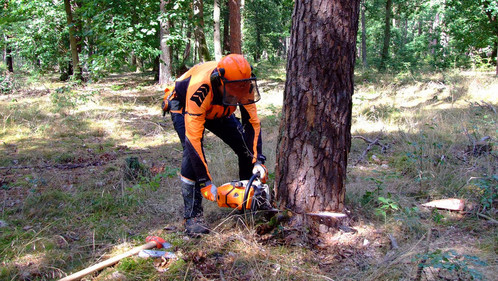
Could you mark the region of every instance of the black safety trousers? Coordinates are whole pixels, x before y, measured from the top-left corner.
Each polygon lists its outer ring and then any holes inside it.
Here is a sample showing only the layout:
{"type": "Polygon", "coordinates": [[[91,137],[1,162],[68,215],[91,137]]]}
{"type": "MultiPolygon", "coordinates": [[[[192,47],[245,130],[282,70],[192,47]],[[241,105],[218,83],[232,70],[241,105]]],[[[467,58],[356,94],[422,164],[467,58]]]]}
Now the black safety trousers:
{"type": "MultiPolygon", "coordinates": [[[[248,180],[252,175],[253,162],[252,164],[253,156],[250,149],[247,147],[243,127],[240,121],[233,114],[227,117],[209,120],[208,118],[205,123],[205,128],[221,139],[224,142],[233,150],[238,157],[239,175],[239,180],[248,180]]],[[[185,123],[184,114],[178,113],[171,113],[171,115],[174,127],[180,139],[183,149],[183,155],[181,171],[181,175],[186,178],[191,180],[196,181],[197,177],[192,165],[188,154],[185,149],[185,123]]],[[[201,140],[201,145],[203,145],[204,135],[201,140]]],[[[218,169],[223,169],[226,167],[218,167],[218,169]]],[[[197,188],[198,183],[196,185],[197,188]]]]}

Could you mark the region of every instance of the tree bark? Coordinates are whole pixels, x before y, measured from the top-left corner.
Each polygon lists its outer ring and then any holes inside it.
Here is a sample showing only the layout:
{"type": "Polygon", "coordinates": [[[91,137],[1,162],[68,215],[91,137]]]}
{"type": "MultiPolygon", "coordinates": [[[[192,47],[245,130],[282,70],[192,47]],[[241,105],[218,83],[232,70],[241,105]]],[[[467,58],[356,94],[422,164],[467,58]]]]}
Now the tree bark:
{"type": "Polygon", "coordinates": [[[365,3],[366,0],[364,0],[361,6],[361,20],[362,34],[361,41],[362,59],[362,63],[364,68],[368,68],[367,55],[366,36],[366,25],[365,12],[366,8],[365,3]]]}
{"type": "Polygon", "coordinates": [[[224,20],[223,24],[224,28],[223,33],[223,54],[221,55],[228,54],[230,51],[230,13],[228,0],[225,0],[225,7],[223,15],[224,15],[224,20]]]}
{"type": "Polygon", "coordinates": [[[496,38],[497,42],[496,40],[494,47],[494,51],[496,56],[496,70],[495,75],[498,76],[498,35],[496,38]]]}
{"type": "Polygon", "coordinates": [[[214,20],[214,46],[215,58],[218,62],[221,58],[222,56],[221,44],[220,23],[220,6],[219,1],[221,0],[214,0],[213,18],[214,20]]]}
{"type": "Polygon", "coordinates": [[[158,55],[154,58],[153,65],[153,70],[152,70],[154,74],[154,81],[159,82],[160,66],[160,55],[158,55]]]}
{"type": "Polygon", "coordinates": [[[81,68],[79,64],[79,56],[78,52],[77,39],[75,35],[75,25],[73,20],[71,4],[70,5],[70,0],[64,0],[65,10],[66,12],[67,22],[69,29],[69,33],[70,45],[72,61],[73,74],[77,80],[82,80],[82,73],[81,68]]]}
{"type": "Polygon", "coordinates": [[[240,0],[229,0],[229,7],[230,15],[229,13],[230,23],[230,53],[238,54],[242,54],[241,30],[241,23],[240,4],[240,0]]]}
{"type": "Polygon", "coordinates": [[[204,33],[204,27],[203,4],[203,0],[194,0],[194,18],[196,19],[197,23],[195,27],[195,34],[196,40],[198,43],[199,60],[203,61],[209,61],[211,60],[204,33]]]}
{"type": "Polygon", "coordinates": [[[347,161],[351,143],[351,132],[353,80],[360,0],[296,0],[295,4],[287,66],[287,74],[284,95],[283,118],[281,123],[278,144],[275,183],[278,201],[281,208],[289,208],[303,218],[305,214],[321,212],[342,212],[344,207],[345,184],[347,161]]]}
{"type": "MultiPolygon", "coordinates": [[[[159,77],[158,82],[160,85],[164,85],[168,84],[171,80],[172,76],[171,65],[171,50],[170,46],[168,46],[166,41],[166,37],[169,33],[170,24],[168,20],[163,20],[160,24],[160,48],[161,50],[159,66],[159,77]]],[[[168,4],[169,0],[160,0],[160,10],[161,14],[165,14],[165,5],[168,4]]]]}
{"type": "Polygon", "coordinates": [[[5,49],[5,61],[9,72],[13,73],[14,71],[13,65],[12,50],[8,43],[5,49]]]}
{"type": "Polygon", "coordinates": [[[381,57],[380,65],[379,68],[383,71],[386,67],[386,62],[388,58],[389,54],[390,35],[391,25],[391,16],[392,4],[392,0],[386,0],[385,18],[384,39],[382,52],[381,57]]]}

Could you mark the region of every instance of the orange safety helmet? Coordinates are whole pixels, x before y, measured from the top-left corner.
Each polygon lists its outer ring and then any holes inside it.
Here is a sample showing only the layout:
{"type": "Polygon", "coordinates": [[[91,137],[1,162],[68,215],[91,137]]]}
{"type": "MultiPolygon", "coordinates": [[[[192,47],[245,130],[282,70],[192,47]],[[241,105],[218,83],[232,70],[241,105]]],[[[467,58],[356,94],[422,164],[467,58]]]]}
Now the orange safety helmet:
{"type": "Polygon", "coordinates": [[[220,60],[217,66],[218,70],[223,69],[224,73],[221,73],[223,77],[229,80],[238,80],[249,79],[251,76],[251,67],[249,63],[242,55],[238,54],[229,54],[220,60]]]}
{"type": "Polygon", "coordinates": [[[232,106],[237,105],[246,105],[254,103],[260,100],[260,95],[257,87],[256,78],[252,73],[252,68],[248,61],[240,54],[231,54],[222,58],[217,65],[217,69],[211,78],[214,87],[217,85],[222,87],[223,91],[223,104],[232,106]]]}

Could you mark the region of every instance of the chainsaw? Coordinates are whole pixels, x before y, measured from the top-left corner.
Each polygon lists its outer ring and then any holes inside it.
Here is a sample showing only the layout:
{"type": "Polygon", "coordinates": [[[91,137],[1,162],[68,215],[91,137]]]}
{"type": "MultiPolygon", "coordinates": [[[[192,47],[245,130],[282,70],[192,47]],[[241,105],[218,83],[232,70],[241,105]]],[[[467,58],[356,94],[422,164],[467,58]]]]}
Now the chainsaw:
{"type": "Polygon", "coordinates": [[[228,182],[222,185],[217,188],[217,192],[216,201],[219,207],[222,207],[236,209],[243,212],[248,211],[269,210],[273,210],[272,200],[273,200],[272,192],[267,184],[263,184],[260,180],[260,175],[259,172],[252,175],[249,180],[241,180],[228,182]]]}

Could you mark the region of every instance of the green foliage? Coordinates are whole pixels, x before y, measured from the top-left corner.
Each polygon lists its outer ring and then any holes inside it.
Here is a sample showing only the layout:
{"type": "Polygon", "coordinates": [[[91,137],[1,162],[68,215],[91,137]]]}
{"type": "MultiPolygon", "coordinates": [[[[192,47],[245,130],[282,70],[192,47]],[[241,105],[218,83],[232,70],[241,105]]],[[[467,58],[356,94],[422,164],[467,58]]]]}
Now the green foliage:
{"type": "Polygon", "coordinates": [[[432,220],[437,224],[441,223],[442,219],[444,219],[444,216],[442,214],[441,215],[437,209],[433,209],[432,212],[432,220]]]}
{"type": "MultiPolygon", "coordinates": [[[[172,63],[174,71],[196,63],[198,59],[192,50],[186,48],[192,48],[193,30],[198,23],[198,18],[193,17],[192,0],[166,1],[164,15],[159,12],[160,1],[129,1],[84,0],[71,3],[73,10],[73,20],[77,41],[80,61],[86,76],[92,80],[100,79],[112,72],[137,69],[144,70],[150,69],[155,64],[160,53],[159,46],[159,36],[160,22],[169,21],[169,29],[164,35],[163,39],[172,49],[172,63]]],[[[61,79],[66,80],[72,72],[69,46],[69,34],[63,1],[38,0],[34,1],[21,0],[9,3],[0,11],[2,31],[6,36],[0,37],[0,47],[4,48],[8,46],[16,49],[15,55],[20,62],[15,66],[36,71],[57,71],[61,73],[61,79]]],[[[244,17],[247,36],[243,44],[244,51],[256,61],[265,53],[270,60],[285,57],[284,40],[290,33],[290,26],[293,1],[287,0],[257,1],[247,1],[244,11],[244,17]]],[[[204,1],[205,32],[208,43],[212,43],[212,1],[204,1]]],[[[227,6],[224,2],[220,4],[222,11],[227,11],[227,6]]]]}
{"type": "Polygon", "coordinates": [[[73,109],[78,105],[87,103],[92,97],[96,93],[92,92],[84,94],[78,94],[71,90],[71,86],[68,85],[58,88],[51,94],[50,99],[53,105],[53,112],[58,112],[62,110],[73,109]]]}
{"type": "MultiPolygon", "coordinates": [[[[74,24],[81,64],[87,77],[93,80],[99,79],[111,72],[127,70],[147,70],[155,65],[160,54],[159,45],[160,21],[169,21],[169,29],[163,37],[167,45],[171,46],[173,72],[178,72],[200,61],[192,48],[193,31],[199,20],[193,16],[192,0],[167,1],[164,15],[159,12],[160,1],[128,1],[84,0],[72,2],[74,24]]],[[[385,63],[390,71],[394,71],[403,77],[413,77],[420,69],[439,69],[458,66],[488,67],[495,63],[496,55],[498,5],[492,0],[436,1],[418,0],[413,2],[393,1],[390,53],[385,63]]],[[[69,34],[63,1],[35,0],[8,1],[0,13],[0,23],[3,35],[0,39],[0,48],[13,48],[17,68],[37,72],[56,71],[61,73],[61,79],[66,80],[71,73],[71,57],[68,44],[69,34]]],[[[290,35],[294,0],[246,1],[243,11],[244,31],[243,50],[255,63],[263,59],[274,62],[284,59],[288,48],[287,42],[290,35]]],[[[365,11],[367,59],[370,66],[380,66],[380,57],[384,36],[385,1],[377,0],[364,1],[365,11]]],[[[205,36],[210,47],[213,43],[213,1],[204,1],[205,36]]],[[[222,14],[227,13],[227,4],[220,2],[222,14]]],[[[358,46],[361,46],[361,27],[358,33],[358,46]]],[[[221,29],[225,20],[222,15],[221,29]]]]}
{"type": "Polygon", "coordinates": [[[495,203],[498,199],[498,175],[494,175],[489,177],[480,178],[474,181],[468,188],[468,196],[475,199],[479,204],[478,211],[482,213],[487,213],[492,211],[495,203]]]}
{"type": "MultiPolygon", "coordinates": [[[[498,39],[496,15],[498,11],[496,1],[491,0],[475,1],[471,0],[431,1],[418,0],[409,2],[393,1],[391,32],[390,53],[386,63],[388,69],[397,73],[404,72],[408,75],[414,75],[417,70],[432,69],[442,69],[452,67],[459,67],[480,66],[489,67],[496,57],[496,43],[498,39]],[[494,57],[489,56],[493,51],[494,57]]],[[[375,0],[364,1],[365,11],[367,56],[368,64],[374,66],[380,66],[380,56],[383,45],[385,25],[385,1],[375,0]]],[[[360,26],[357,45],[361,46],[362,31],[360,26]]],[[[357,60],[359,64],[362,60],[357,60]]]]}
{"type": "Polygon", "coordinates": [[[487,263],[475,256],[467,255],[459,255],[454,250],[442,251],[440,248],[434,251],[423,255],[421,254],[417,255],[416,258],[421,261],[418,265],[419,268],[433,268],[441,270],[438,275],[446,280],[481,280],[484,278],[483,274],[473,267],[478,266],[487,266],[487,263]]]}
{"type": "Polygon", "coordinates": [[[374,207],[373,209],[375,214],[380,217],[386,222],[388,215],[392,215],[402,210],[399,204],[392,198],[392,194],[388,192],[386,196],[383,196],[384,185],[384,181],[397,175],[393,174],[389,174],[381,173],[382,179],[377,178],[373,177],[367,178],[367,180],[373,182],[376,188],[372,191],[366,190],[362,196],[360,202],[363,207],[374,207]]]}
{"type": "Polygon", "coordinates": [[[285,53],[284,45],[282,43],[290,34],[290,24],[293,1],[287,0],[274,0],[270,1],[262,0],[255,0],[251,1],[247,1],[244,7],[244,14],[245,18],[244,29],[244,34],[245,38],[243,46],[244,51],[250,55],[255,62],[259,61],[265,52],[268,56],[268,60],[273,61],[278,60],[279,57],[283,57],[285,53]]]}
{"type": "Polygon", "coordinates": [[[498,4],[492,0],[486,0],[478,1],[468,0],[460,1],[452,0],[446,2],[445,18],[445,22],[451,35],[449,44],[458,52],[452,55],[458,66],[468,66],[472,63],[477,64],[485,64],[491,62],[481,60],[487,56],[486,52],[490,52],[493,47],[496,53],[496,46],[492,47],[498,40],[498,21],[495,19],[498,14],[498,4]],[[463,57],[461,53],[467,53],[463,57]]]}
{"type": "Polygon", "coordinates": [[[379,207],[376,208],[376,214],[379,215],[384,218],[384,221],[388,220],[387,219],[387,215],[399,210],[400,208],[398,204],[398,203],[391,199],[391,195],[389,192],[387,197],[382,197],[382,196],[377,198],[379,207]]]}
{"type": "Polygon", "coordinates": [[[6,94],[11,93],[14,89],[14,85],[12,79],[9,77],[11,76],[0,76],[0,94],[6,94]]]}

